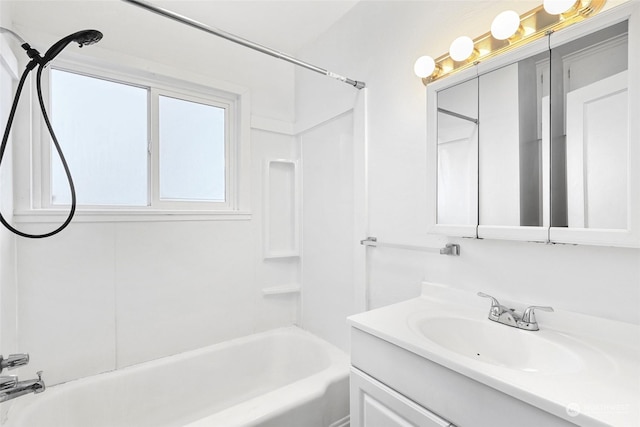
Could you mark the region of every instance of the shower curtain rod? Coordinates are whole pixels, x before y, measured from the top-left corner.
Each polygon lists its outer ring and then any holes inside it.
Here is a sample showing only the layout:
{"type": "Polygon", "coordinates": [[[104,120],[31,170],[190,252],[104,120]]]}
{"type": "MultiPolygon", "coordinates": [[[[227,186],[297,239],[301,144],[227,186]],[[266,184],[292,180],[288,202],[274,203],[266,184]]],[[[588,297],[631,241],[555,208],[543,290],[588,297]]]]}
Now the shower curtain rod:
{"type": "Polygon", "coordinates": [[[160,15],[174,20],[184,24],[223,38],[246,47],[283,60],[293,64],[338,80],[360,89],[365,88],[365,83],[361,81],[356,81],[300,60],[278,51],[261,45],[224,31],[204,24],[166,9],[158,7],[144,0],[122,0],[160,15]]]}

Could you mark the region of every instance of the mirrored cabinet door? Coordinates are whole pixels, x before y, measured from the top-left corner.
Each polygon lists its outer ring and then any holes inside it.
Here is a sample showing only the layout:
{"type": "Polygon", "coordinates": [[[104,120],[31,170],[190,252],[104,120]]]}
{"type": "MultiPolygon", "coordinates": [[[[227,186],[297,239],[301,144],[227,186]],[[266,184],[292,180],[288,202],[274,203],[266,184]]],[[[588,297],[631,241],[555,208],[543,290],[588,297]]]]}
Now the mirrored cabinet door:
{"type": "Polygon", "coordinates": [[[638,41],[638,29],[630,24],[638,18],[637,6],[634,12],[608,15],[610,21],[593,32],[586,23],[551,35],[551,79],[553,83],[551,106],[551,218],[550,240],[555,242],[599,244],[636,247],[639,243],[638,225],[640,214],[638,210],[639,186],[638,130],[640,115],[638,108],[638,41]]]}
{"type": "Polygon", "coordinates": [[[475,225],[477,220],[477,210],[476,199],[477,189],[478,115],[478,105],[476,101],[478,94],[478,79],[472,79],[438,92],[437,121],[438,125],[437,146],[438,171],[437,180],[437,224],[458,225],[475,225]]]}
{"type": "Polygon", "coordinates": [[[548,237],[549,183],[548,179],[549,161],[548,123],[549,113],[549,87],[550,59],[547,39],[543,39],[530,45],[508,64],[495,68],[479,67],[479,95],[478,99],[480,128],[479,133],[479,237],[546,241],[548,237]]]}
{"type": "Polygon", "coordinates": [[[431,113],[429,122],[435,125],[430,131],[431,144],[434,148],[431,154],[435,159],[435,168],[436,172],[435,183],[436,205],[433,231],[451,236],[476,237],[478,210],[478,82],[475,74],[475,69],[469,69],[451,79],[445,87],[439,88],[437,84],[429,86],[428,98],[431,102],[431,113]]]}

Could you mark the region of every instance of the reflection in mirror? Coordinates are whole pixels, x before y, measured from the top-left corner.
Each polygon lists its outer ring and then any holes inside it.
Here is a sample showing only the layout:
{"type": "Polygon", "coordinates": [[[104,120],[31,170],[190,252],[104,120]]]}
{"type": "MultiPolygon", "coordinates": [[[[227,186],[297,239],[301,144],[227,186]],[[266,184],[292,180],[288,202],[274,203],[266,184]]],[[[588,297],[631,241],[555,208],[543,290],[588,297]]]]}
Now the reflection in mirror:
{"type": "Polygon", "coordinates": [[[453,225],[477,225],[477,170],[478,124],[477,79],[473,79],[437,92],[437,145],[438,170],[437,185],[437,223],[453,225]]]}
{"type": "Polygon", "coordinates": [[[552,54],[552,80],[554,84],[551,106],[551,180],[552,190],[551,213],[551,226],[556,227],[612,229],[627,229],[628,129],[628,100],[627,96],[628,78],[628,20],[612,26],[553,49],[552,54]]]}
{"type": "Polygon", "coordinates": [[[548,153],[548,114],[549,78],[549,51],[546,51],[479,76],[479,116],[480,122],[479,145],[479,224],[493,226],[548,226],[548,153]]]}

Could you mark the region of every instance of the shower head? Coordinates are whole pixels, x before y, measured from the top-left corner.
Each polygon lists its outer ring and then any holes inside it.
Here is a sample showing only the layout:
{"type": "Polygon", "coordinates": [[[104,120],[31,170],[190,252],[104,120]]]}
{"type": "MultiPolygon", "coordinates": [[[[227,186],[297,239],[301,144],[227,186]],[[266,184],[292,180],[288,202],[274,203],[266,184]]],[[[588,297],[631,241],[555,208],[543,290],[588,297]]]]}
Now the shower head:
{"type": "Polygon", "coordinates": [[[94,30],[82,30],[67,36],[60,40],[50,47],[44,55],[43,60],[45,64],[49,62],[55,58],[69,43],[74,42],[78,43],[80,48],[86,45],[94,44],[102,39],[103,35],[100,31],[94,30]]]}
{"type": "Polygon", "coordinates": [[[74,36],[73,41],[77,42],[80,47],[97,43],[102,39],[103,35],[100,31],[94,30],[85,30],[73,34],[74,36]]]}

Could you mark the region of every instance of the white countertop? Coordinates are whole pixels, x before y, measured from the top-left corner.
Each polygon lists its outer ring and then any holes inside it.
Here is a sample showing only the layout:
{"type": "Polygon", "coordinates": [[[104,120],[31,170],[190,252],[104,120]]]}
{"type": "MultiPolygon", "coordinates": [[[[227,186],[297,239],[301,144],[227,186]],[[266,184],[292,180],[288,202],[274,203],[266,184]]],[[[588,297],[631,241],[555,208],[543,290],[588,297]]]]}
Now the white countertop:
{"type": "MultiPolygon", "coordinates": [[[[418,321],[428,318],[461,317],[492,322],[487,319],[490,301],[475,294],[436,284],[424,284],[422,296],[414,299],[349,317],[352,326],[421,356],[459,373],[573,423],[583,426],[606,426],[627,427],[640,426],[640,326],[559,310],[552,313],[536,313],[540,331],[517,331],[523,334],[539,334],[533,338],[556,340],[560,337],[567,337],[565,344],[580,357],[584,352],[585,366],[563,372],[526,371],[470,358],[436,344],[421,334],[415,327],[418,321]]],[[[513,328],[493,322],[498,327],[513,328]]],[[[526,302],[514,308],[525,308],[526,302]]]]}

